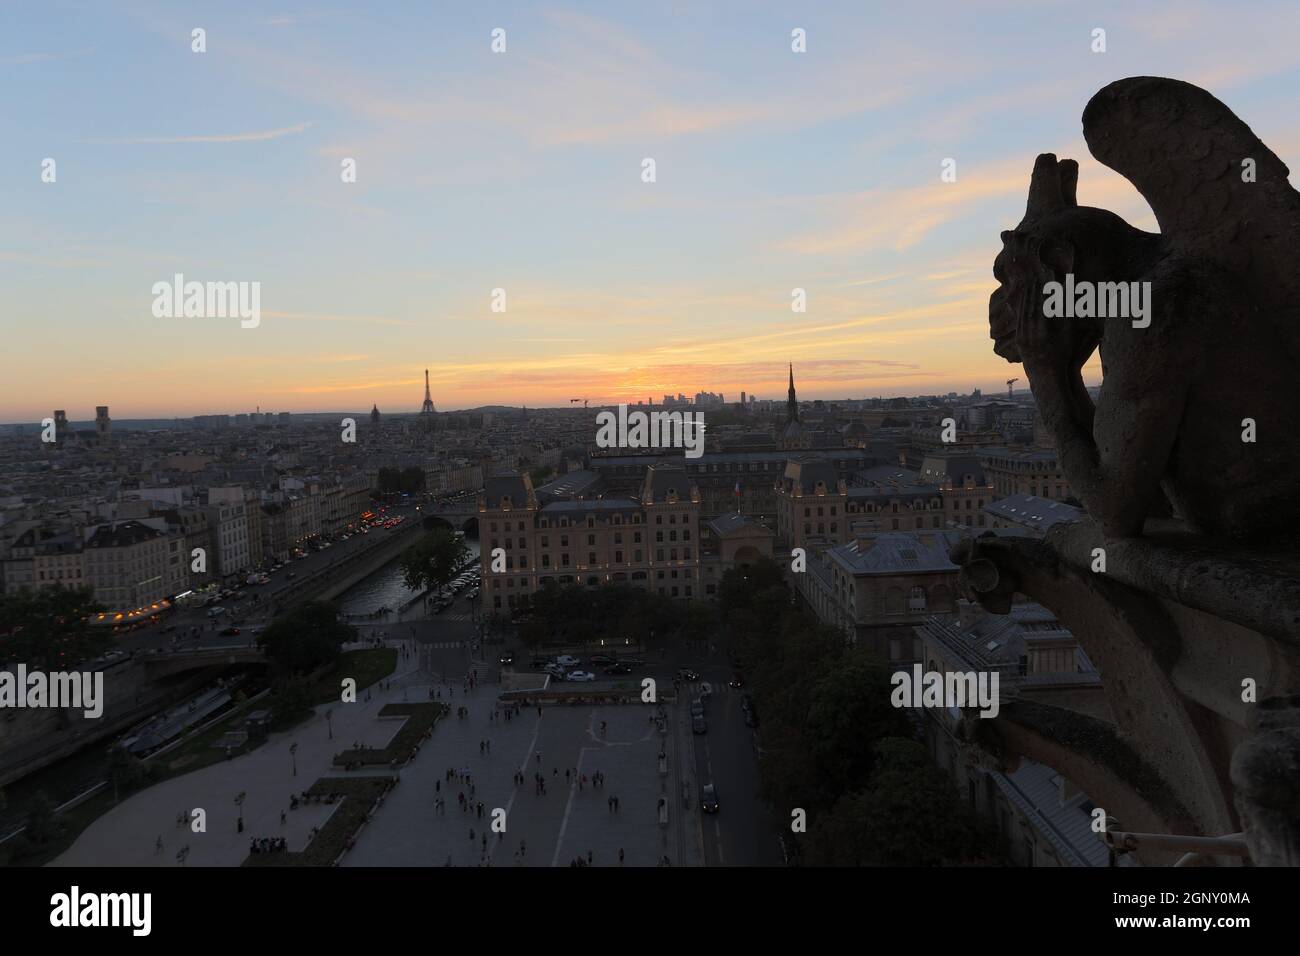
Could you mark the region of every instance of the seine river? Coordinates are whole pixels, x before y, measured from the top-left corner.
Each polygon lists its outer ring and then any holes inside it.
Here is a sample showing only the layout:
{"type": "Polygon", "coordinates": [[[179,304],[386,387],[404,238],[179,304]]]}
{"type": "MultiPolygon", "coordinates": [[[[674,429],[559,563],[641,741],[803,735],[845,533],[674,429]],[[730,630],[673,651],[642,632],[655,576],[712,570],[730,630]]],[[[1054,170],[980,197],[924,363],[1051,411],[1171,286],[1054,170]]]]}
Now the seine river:
{"type": "MultiPolygon", "coordinates": [[[[399,559],[394,559],[349,589],[340,596],[341,611],[346,614],[369,614],[383,607],[397,609],[415,594],[405,587],[399,559]]],[[[480,554],[478,539],[467,536],[464,541],[473,558],[480,554]]]]}

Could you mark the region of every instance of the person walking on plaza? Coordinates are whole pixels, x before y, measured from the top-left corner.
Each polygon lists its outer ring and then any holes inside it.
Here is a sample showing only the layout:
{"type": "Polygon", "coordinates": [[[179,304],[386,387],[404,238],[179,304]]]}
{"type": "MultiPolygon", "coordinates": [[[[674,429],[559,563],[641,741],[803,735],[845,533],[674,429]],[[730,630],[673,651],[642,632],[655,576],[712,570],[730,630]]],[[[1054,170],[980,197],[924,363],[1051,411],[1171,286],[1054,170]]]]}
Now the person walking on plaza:
{"type": "Polygon", "coordinates": [[[624,849],[620,847],[618,853],[618,857],[620,866],[622,866],[624,862],[624,849]]]}

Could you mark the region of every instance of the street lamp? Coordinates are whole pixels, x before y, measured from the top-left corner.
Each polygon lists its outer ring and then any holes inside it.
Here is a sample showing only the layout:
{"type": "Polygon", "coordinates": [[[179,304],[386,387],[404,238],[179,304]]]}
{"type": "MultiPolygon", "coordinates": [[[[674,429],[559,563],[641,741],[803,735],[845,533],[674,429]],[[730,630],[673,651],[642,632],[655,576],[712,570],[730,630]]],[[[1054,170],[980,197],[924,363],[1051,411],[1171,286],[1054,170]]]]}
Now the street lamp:
{"type": "Polygon", "coordinates": [[[332,709],[327,709],[325,713],[326,718],[329,731],[329,739],[332,739],[332,709]]]}
{"type": "Polygon", "coordinates": [[[238,808],[238,817],[237,826],[238,832],[243,832],[244,824],[242,814],[242,809],[246,796],[246,792],[241,791],[235,798],[235,802],[238,808]]]}
{"type": "Polygon", "coordinates": [[[298,748],[297,742],[295,742],[290,745],[289,751],[291,755],[292,767],[293,776],[297,777],[296,762],[296,752],[298,748]]]}

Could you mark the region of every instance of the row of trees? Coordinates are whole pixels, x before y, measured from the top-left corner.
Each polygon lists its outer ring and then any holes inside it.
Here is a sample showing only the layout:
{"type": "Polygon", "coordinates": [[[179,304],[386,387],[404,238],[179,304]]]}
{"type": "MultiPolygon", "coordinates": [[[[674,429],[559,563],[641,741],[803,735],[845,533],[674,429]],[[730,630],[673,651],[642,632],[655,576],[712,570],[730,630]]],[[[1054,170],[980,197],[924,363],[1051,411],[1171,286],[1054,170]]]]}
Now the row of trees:
{"type": "Polygon", "coordinates": [[[846,643],[841,632],[814,622],[792,605],[780,565],[765,562],[725,574],[719,593],[720,622],[736,658],[745,668],[748,685],[760,716],[764,754],[759,764],[763,793],[785,821],[796,807],[807,811],[807,833],[797,838],[805,862],[816,865],[935,865],[967,863],[989,858],[992,843],[985,827],[958,798],[953,783],[933,765],[903,711],[892,706],[889,663],[865,649],[846,643]]]}
{"type": "Polygon", "coordinates": [[[604,640],[611,645],[621,645],[626,641],[643,646],[672,644],[682,640],[705,640],[716,636],[717,615],[711,605],[701,602],[683,603],[626,583],[606,583],[594,589],[574,584],[561,586],[551,582],[530,596],[524,596],[516,607],[516,616],[521,619],[518,635],[527,646],[536,646],[550,642],[585,644],[604,640]]]}
{"type": "Polygon", "coordinates": [[[378,490],[384,494],[405,492],[413,494],[423,492],[425,488],[425,475],[423,469],[416,467],[399,468],[395,467],[380,467],[378,477],[378,490]]]}

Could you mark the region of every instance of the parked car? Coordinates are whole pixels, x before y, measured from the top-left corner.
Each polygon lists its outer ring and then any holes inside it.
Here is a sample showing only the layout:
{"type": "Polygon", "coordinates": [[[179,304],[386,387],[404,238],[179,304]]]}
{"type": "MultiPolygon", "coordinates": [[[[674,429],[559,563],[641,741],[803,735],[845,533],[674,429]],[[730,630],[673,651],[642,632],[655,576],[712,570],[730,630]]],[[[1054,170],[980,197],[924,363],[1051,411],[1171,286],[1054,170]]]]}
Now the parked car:
{"type": "Polygon", "coordinates": [[[232,626],[223,629],[218,633],[222,636],[234,636],[240,634],[240,628],[232,626]]]}
{"type": "Polygon", "coordinates": [[[692,722],[692,730],[694,734],[699,735],[707,734],[707,724],[703,716],[694,716],[692,722]]]}
{"type": "Polygon", "coordinates": [[[218,617],[225,612],[225,608],[220,606],[210,608],[207,612],[207,616],[210,618],[218,617]]]}
{"type": "Polygon", "coordinates": [[[563,680],[566,675],[566,671],[561,665],[554,663],[550,663],[543,668],[546,673],[559,680],[563,680]]]}
{"type": "Polygon", "coordinates": [[[615,658],[605,655],[594,655],[589,658],[589,664],[594,665],[611,665],[615,663],[615,658]]]}
{"type": "Polygon", "coordinates": [[[611,665],[604,668],[604,673],[614,675],[631,673],[633,669],[630,665],[624,662],[620,662],[611,665]]]}
{"type": "Polygon", "coordinates": [[[705,713],[705,704],[698,698],[691,701],[690,711],[693,718],[699,717],[703,717],[705,713]]]}
{"type": "Polygon", "coordinates": [[[570,672],[567,676],[567,680],[578,682],[588,682],[596,680],[596,674],[586,671],[577,670],[570,672]]]}
{"type": "Polygon", "coordinates": [[[562,666],[570,668],[576,668],[582,663],[580,659],[569,655],[560,655],[555,658],[555,663],[562,666]]]}
{"type": "Polygon", "coordinates": [[[703,786],[701,790],[700,805],[702,811],[706,813],[714,813],[718,812],[720,808],[715,785],[711,782],[703,786]]]}

